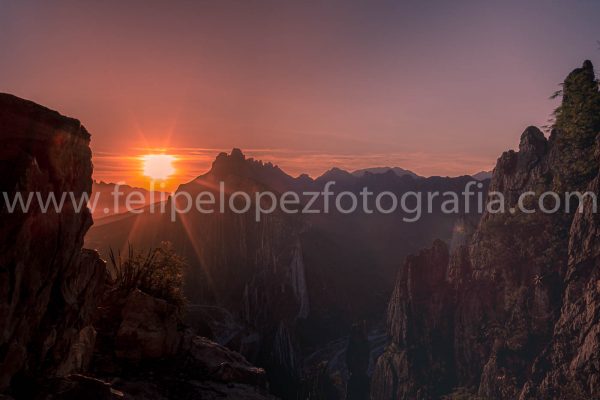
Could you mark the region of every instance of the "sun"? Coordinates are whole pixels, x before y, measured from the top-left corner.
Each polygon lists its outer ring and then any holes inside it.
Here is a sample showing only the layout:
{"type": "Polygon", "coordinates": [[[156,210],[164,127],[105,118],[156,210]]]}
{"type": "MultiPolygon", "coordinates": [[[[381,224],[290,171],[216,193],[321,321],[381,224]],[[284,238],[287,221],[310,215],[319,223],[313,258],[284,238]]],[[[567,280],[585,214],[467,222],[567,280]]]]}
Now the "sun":
{"type": "Polygon", "coordinates": [[[155,180],[165,180],[175,173],[175,169],[172,162],[176,161],[176,157],[172,155],[160,154],[150,154],[142,156],[143,168],[143,175],[155,180]]]}

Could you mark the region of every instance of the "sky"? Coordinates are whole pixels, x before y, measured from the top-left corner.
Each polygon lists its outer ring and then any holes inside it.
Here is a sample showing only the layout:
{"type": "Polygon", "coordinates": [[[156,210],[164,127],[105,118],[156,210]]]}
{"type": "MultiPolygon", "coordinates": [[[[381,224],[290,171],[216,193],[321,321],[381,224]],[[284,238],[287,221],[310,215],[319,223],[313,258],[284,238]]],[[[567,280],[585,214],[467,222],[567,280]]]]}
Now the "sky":
{"type": "Polygon", "coordinates": [[[0,91],[24,97],[81,120],[91,134],[96,179],[142,184],[140,156],[163,152],[177,156],[172,184],[186,181],[205,172],[217,153],[239,147],[249,156],[276,163],[293,176],[304,172],[316,177],[333,166],[351,170],[372,166],[399,166],[423,175],[457,176],[492,169],[499,154],[518,145],[519,134],[529,125],[545,126],[556,102],[549,99],[569,71],[588,59],[600,66],[600,2],[591,0],[551,1],[225,1],[62,1],[44,2],[0,0],[0,91]]]}

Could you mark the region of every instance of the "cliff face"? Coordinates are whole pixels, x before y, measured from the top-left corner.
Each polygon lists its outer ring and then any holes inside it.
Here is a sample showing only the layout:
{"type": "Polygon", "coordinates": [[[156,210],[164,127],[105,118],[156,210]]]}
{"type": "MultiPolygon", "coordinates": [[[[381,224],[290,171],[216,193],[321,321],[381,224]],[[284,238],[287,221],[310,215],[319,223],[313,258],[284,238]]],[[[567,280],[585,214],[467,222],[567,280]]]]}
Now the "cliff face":
{"type": "MultiPolygon", "coordinates": [[[[589,198],[583,202],[583,213],[576,213],[579,201],[572,199],[568,214],[564,212],[564,191],[589,190],[599,195],[597,147],[587,143],[600,132],[597,112],[600,106],[600,96],[591,63],[587,62],[567,77],[564,87],[563,102],[557,111],[555,128],[548,141],[536,127],[528,127],[522,135],[518,152],[507,151],[498,159],[489,192],[501,192],[506,200],[506,213],[486,213],[469,240],[450,253],[438,243],[418,256],[409,258],[399,274],[388,312],[388,332],[392,342],[378,362],[372,385],[372,399],[435,399],[456,390],[494,399],[567,398],[595,398],[600,396],[598,381],[599,320],[598,253],[596,236],[600,228],[598,217],[589,198]],[[519,195],[532,191],[538,196],[545,191],[556,191],[563,197],[562,210],[552,214],[537,212],[530,214],[516,211],[519,195]]],[[[538,198],[532,195],[525,202],[526,208],[536,208],[538,198]]],[[[547,209],[555,203],[546,199],[547,209]]]]}
{"type": "MultiPolygon", "coordinates": [[[[564,280],[566,284],[560,316],[555,325],[552,340],[535,369],[536,374],[530,383],[524,389],[525,394],[536,393],[536,386],[540,396],[557,397],[568,390],[574,393],[573,397],[582,399],[600,395],[600,225],[600,219],[592,201],[588,200],[584,204],[583,213],[575,215],[570,232],[568,268],[564,280]],[[566,385],[566,390],[560,390],[566,385]]],[[[600,195],[600,177],[596,177],[589,185],[587,190],[600,195]]]]}
{"type": "Polygon", "coordinates": [[[92,192],[90,136],[80,123],[36,104],[5,94],[0,94],[0,191],[3,197],[0,212],[0,383],[0,398],[32,399],[61,398],[132,399],[211,398],[270,399],[264,370],[254,367],[241,355],[199,336],[180,321],[176,306],[137,290],[127,293],[114,290],[114,282],[107,276],[105,264],[95,251],[82,249],[84,235],[93,222],[82,194],[92,192]],[[13,200],[18,193],[24,196],[23,204],[30,204],[26,213],[18,206],[13,210],[13,200]],[[60,205],[63,192],[67,196],[59,213],[48,199],[52,193],[60,205]],[[95,377],[111,380],[111,385],[95,377]]]}
{"type": "MultiPolygon", "coordinates": [[[[262,217],[259,222],[255,221],[255,203],[247,213],[236,213],[229,210],[224,213],[205,214],[191,213],[181,216],[181,226],[186,234],[176,236],[175,242],[181,246],[184,254],[194,252],[188,259],[202,268],[192,268],[186,278],[187,293],[192,300],[205,304],[209,300],[239,317],[239,322],[245,327],[246,333],[224,344],[243,352],[252,360],[265,368],[269,374],[273,389],[278,393],[289,393],[299,379],[300,361],[296,325],[308,316],[310,305],[308,297],[302,245],[300,235],[304,229],[304,223],[298,215],[288,215],[279,211],[262,217]]],[[[229,205],[229,193],[244,191],[253,199],[256,192],[281,190],[288,179],[293,179],[271,165],[245,158],[241,151],[235,149],[228,155],[224,153],[217,157],[210,172],[179,188],[193,196],[203,191],[214,191],[215,198],[219,198],[218,190],[220,182],[226,182],[226,201],[229,205]]]]}
{"type": "MultiPolygon", "coordinates": [[[[33,200],[30,212],[9,212],[5,198],[0,209],[0,367],[0,390],[31,377],[67,374],[81,367],[76,361],[64,359],[66,354],[74,354],[70,348],[81,335],[93,335],[93,329],[88,327],[104,281],[105,267],[96,253],[82,249],[84,235],[93,222],[84,202],[82,211],[77,213],[69,203],[60,214],[53,211],[43,213],[33,200]]],[[[12,201],[16,192],[26,196],[31,192],[39,192],[44,200],[49,193],[73,192],[75,199],[90,190],[92,167],[89,145],[90,136],[79,122],[27,101],[5,94],[0,94],[0,136],[2,140],[0,151],[0,191],[12,201]]]]}
{"type": "Polygon", "coordinates": [[[452,330],[450,286],[446,279],[446,271],[448,263],[448,248],[442,241],[436,241],[431,249],[421,251],[417,256],[409,256],[404,267],[398,275],[395,288],[388,307],[388,331],[392,343],[378,360],[372,384],[372,393],[378,398],[392,399],[401,395],[413,398],[427,399],[447,390],[452,375],[451,370],[453,357],[451,350],[452,336],[447,336],[452,330]]]}

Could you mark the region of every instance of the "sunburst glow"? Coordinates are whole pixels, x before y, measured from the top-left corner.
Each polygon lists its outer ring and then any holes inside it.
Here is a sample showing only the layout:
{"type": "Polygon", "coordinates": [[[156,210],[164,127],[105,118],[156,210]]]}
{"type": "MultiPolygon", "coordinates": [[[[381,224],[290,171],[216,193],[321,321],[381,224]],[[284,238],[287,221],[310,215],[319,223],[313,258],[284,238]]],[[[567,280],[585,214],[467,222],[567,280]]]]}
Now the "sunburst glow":
{"type": "Polygon", "coordinates": [[[173,165],[174,161],[176,161],[176,157],[172,155],[160,154],[150,154],[142,156],[143,168],[143,175],[155,180],[165,180],[175,173],[175,169],[173,165]]]}

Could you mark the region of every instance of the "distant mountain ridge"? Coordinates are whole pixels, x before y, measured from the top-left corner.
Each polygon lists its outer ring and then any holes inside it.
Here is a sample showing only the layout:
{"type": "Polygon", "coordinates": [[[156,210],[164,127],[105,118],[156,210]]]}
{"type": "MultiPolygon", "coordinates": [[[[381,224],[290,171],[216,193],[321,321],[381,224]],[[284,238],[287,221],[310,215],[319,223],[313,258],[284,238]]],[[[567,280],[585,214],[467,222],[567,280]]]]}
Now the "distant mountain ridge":
{"type": "Polygon", "coordinates": [[[455,177],[442,177],[437,175],[428,177],[419,175],[410,170],[399,167],[372,167],[355,170],[351,172],[339,167],[333,167],[322,174],[314,178],[304,173],[296,177],[291,176],[277,165],[250,157],[246,157],[240,148],[233,148],[229,155],[225,152],[220,153],[213,162],[210,170],[191,181],[180,185],[178,190],[182,190],[197,182],[211,177],[224,179],[230,176],[236,176],[264,183],[276,191],[280,191],[317,186],[329,181],[334,181],[339,184],[351,184],[362,182],[370,176],[386,176],[401,178],[410,178],[416,180],[446,178],[450,179],[462,177],[471,177],[477,180],[483,180],[491,178],[491,171],[482,171],[473,175],[463,175],[455,177]]]}
{"type": "Polygon", "coordinates": [[[410,176],[414,178],[420,178],[422,177],[413,172],[399,167],[369,167],[371,168],[366,168],[353,171],[351,174],[358,177],[364,176],[366,173],[377,174],[383,174],[391,171],[399,176],[410,176]]]}
{"type": "Polygon", "coordinates": [[[135,205],[134,209],[144,208],[152,203],[156,203],[164,201],[168,199],[168,193],[159,191],[150,191],[145,189],[124,184],[110,183],[94,180],[92,184],[92,194],[90,198],[92,203],[97,196],[97,201],[93,205],[95,208],[91,209],[93,218],[97,221],[116,214],[121,214],[127,212],[126,202],[129,195],[130,197],[130,205],[135,205]],[[114,194],[117,187],[120,194],[118,196],[114,194]],[[135,192],[137,195],[130,195],[135,192]]]}
{"type": "Polygon", "coordinates": [[[493,175],[493,171],[481,171],[472,175],[471,176],[475,179],[481,181],[487,179],[491,179],[493,175]]]}

